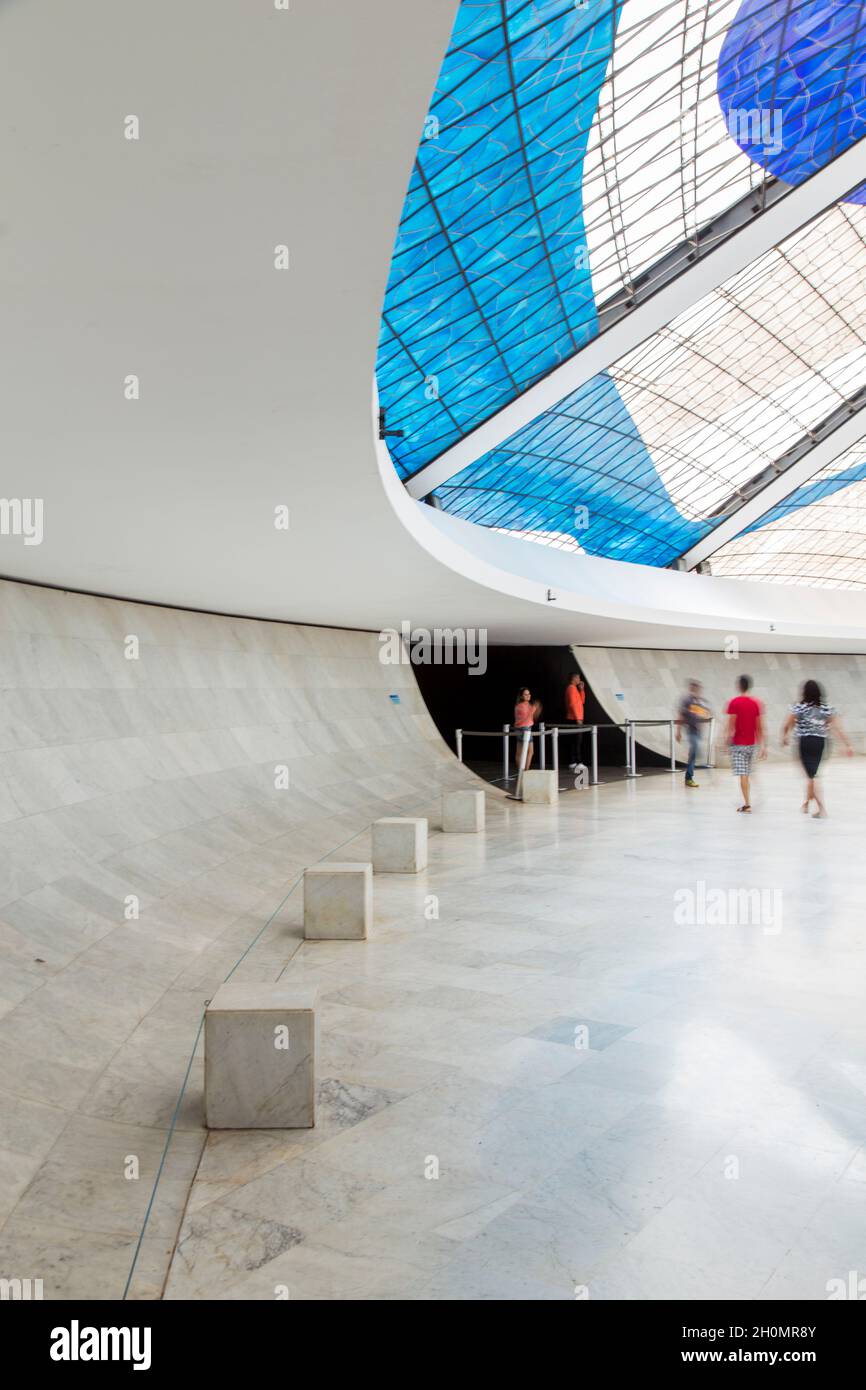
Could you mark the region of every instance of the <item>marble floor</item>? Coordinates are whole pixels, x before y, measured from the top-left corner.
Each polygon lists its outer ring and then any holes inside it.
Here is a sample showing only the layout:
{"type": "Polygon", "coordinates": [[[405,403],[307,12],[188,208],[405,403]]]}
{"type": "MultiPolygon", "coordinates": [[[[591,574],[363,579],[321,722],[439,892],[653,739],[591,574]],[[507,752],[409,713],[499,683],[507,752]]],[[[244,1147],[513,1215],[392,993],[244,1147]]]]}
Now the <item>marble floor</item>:
{"type": "MultiPolygon", "coordinates": [[[[415,878],[376,879],[376,929],[367,943],[306,943],[294,952],[284,973],[319,985],[321,1032],[317,1126],[305,1132],[221,1132],[209,1136],[190,1195],[164,1296],[177,1299],[826,1299],[832,1281],[866,1273],[866,1035],[861,855],[866,807],[866,764],[838,759],[827,767],[830,818],[819,821],[799,814],[800,780],[787,764],[761,769],[751,816],[736,815],[733,782],[724,772],[702,773],[700,791],[686,792],[679,777],[653,778],[571,794],[554,809],[491,801],[485,837],[431,836],[429,870],[415,878]]],[[[363,836],[351,847],[351,858],[368,855],[363,836]]]]}

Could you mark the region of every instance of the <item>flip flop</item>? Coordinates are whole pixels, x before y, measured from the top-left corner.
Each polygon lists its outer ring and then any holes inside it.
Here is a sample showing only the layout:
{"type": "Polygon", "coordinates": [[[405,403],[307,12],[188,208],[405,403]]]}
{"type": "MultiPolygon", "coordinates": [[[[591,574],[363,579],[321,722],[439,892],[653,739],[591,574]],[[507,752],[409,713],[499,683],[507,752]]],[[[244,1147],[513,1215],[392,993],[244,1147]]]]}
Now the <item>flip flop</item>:
{"type": "Polygon", "coordinates": [[[751,805],[744,805],[736,809],[740,813],[751,813],[751,805]]]}

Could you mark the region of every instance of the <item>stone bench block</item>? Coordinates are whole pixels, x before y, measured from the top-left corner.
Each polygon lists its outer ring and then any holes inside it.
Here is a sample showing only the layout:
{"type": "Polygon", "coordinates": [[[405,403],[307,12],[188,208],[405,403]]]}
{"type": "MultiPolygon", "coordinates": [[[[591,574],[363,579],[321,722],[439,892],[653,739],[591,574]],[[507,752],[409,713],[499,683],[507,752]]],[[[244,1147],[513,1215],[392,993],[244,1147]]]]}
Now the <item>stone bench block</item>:
{"type": "Polygon", "coordinates": [[[426,868],[428,860],[427,838],[428,834],[428,824],[426,818],[383,818],[374,822],[372,827],[373,865],[375,873],[416,873],[426,868]]]}
{"type": "Polygon", "coordinates": [[[558,789],[556,772],[552,770],[541,770],[531,769],[523,774],[523,802],[531,804],[556,805],[558,801],[558,789]]]}
{"type": "Polygon", "coordinates": [[[485,801],[484,792],[480,790],[456,790],[442,794],[442,830],[448,833],[477,833],[483,831],[485,826],[485,801]]]}
{"type": "Polygon", "coordinates": [[[327,862],[307,868],[304,873],[304,933],[307,940],[365,940],[372,922],[372,901],[373,897],[372,864],[357,863],[327,862]]]}
{"type": "Polygon", "coordinates": [[[282,983],[257,984],[228,982],[221,985],[205,1011],[205,1108],[208,1129],[313,1128],[315,1121],[316,986],[282,983]]]}

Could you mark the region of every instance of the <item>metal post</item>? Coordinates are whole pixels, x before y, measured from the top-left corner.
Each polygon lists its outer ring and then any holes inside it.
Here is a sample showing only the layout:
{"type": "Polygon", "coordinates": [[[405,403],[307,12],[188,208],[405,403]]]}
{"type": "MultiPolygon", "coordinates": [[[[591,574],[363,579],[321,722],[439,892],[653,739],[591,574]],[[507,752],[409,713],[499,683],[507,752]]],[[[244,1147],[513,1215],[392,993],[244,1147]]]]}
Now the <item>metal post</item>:
{"type": "Polygon", "coordinates": [[[539,724],[540,742],[540,770],[546,770],[546,726],[543,722],[539,724]]]}
{"type": "Polygon", "coordinates": [[[709,769],[714,767],[714,732],[715,718],[711,717],[708,724],[706,767],[709,769]]]}
{"type": "Polygon", "coordinates": [[[670,768],[671,772],[676,772],[675,738],[676,720],[670,720],[670,768]]]}
{"type": "Polygon", "coordinates": [[[704,769],[709,769],[710,765],[710,752],[712,736],[712,720],[704,721],[704,729],[699,729],[698,754],[697,753],[698,760],[703,753],[704,760],[703,763],[696,760],[696,767],[704,769]],[[706,739],[705,745],[703,740],[706,739]]]}
{"type": "Polygon", "coordinates": [[[631,751],[630,747],[631,729],[631,721],[625,721],[625,766],[627,774],[630,772],[631,762],[631,751]]]}
{"type": "Polygon", "coordinates": [[[552,730],[552,749],[553,769],[556,775],[557,788],[559,784],[559,730],[558,726],[554,726],[552,730]]]}
{"type": "Polygon", "coordinates": [[[506,787],[508,782],[510,773],[509,758],[509,748],[510,724],[507,723],[503,725],[503,780],[506,787]]]}
{"type": "Polygon", "coordinates": [[[529,739],[528,731],[524,729],[517,730],[520,736],[520,740],[516,752],[516,769],[518,777],[524,770],[529,739]]]}
{"type": "Polygon", "coordinates": [[[458,759],[462,764],[463,760],[463,748],[462,750],[463,732],[462,728],[455,730],[456,746],[456,750],[458,759]]]}
{"type": "Polygon", "coordinates": [[[627,723],[627,751],[628,755],[627,764],[627,777],[634,778],[638,777],[637,766],[636,741],[636,730],[635,721],[629,720],[627,723]]]}
{"type": "Polygon", "coordinates": [[[598,726],[593,724],[592,729],[592,785],[598,785],[598,726]]]}
{"type": "Polygon", "coordinates": [[[523,736],[520,750],[517,780],[515,791],[515,797],[522,800],[524,770],[526,765],[528,749],[530,745],[531,737],[531,732],[528,728],[523,731],[523,736]]]}

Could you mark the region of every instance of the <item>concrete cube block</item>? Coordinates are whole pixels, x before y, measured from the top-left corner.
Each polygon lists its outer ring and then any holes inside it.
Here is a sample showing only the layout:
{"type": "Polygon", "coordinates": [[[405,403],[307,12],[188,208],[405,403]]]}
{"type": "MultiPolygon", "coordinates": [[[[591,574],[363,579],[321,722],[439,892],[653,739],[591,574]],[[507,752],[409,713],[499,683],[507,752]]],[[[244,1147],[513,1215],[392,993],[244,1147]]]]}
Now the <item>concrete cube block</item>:
{"type": "Polygon", "coordinates": [[[558,801],[558,789],[556,772],[552,770],[531,769],[523,774],[523,799],[525,803],[533,804],[556,805],[558,801]]]}
{"type": "Polygon", "coordinates": [[[426,818],[395,818],[381,818],[373,823],[372,832],[373,854],[373,868],[376,873],[416,873],[426,868],[428,857],[427,841],[428,825],[426,818]]]}
{"type": "Polygon", "coordinates": [[[256,984],[228,982],[221,985],[205,1011],[205,1103],[207,1127],[212,1129],[313,1128],[315,1121],[316,986],[283,983],[256,984]]]}
{"type": "Polygon", "coordinates": [[[372,863],[327,862],[307,868],[304,873],[304,933],[307,940],[366,940],[372,919],[372,863]]]}
{"type": "Polygon", "coordinates": [[[483,790],[456,790],[442,794],[442,828],[445,833],[477,833],[484,830],[485,822],[485,800],[483,790]]]}

